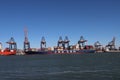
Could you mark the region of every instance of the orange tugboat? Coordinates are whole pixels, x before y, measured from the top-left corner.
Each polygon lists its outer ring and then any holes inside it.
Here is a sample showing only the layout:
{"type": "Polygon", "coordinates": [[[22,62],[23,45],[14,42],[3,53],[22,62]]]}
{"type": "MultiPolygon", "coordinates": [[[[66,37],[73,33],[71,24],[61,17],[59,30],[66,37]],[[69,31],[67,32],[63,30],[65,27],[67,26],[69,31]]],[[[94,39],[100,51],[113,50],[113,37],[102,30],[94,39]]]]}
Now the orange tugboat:
{"type": "Polygon", "coordinates": [[[6,55],[4,56],[11,55],[16,55],[16,53],[17,47],[16,42],[15,42],[13,37],[11,37],[9,41],[5,43],[9,44],[9,48],[7,48],[3,50],[2,49],[2,43],[0,43],[0,55],[6,55]]]}

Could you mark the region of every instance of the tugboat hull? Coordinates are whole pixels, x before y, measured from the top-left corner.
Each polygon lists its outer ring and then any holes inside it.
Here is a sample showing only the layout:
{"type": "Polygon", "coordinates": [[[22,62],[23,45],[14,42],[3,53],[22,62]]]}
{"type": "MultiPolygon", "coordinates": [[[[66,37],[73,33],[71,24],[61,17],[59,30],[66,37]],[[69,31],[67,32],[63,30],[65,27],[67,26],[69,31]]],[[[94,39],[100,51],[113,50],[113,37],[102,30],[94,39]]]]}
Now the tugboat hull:
{"type": "Polygon", "coordinates": [[[15,50],[13,51],[0,51],[0,55],[8,56],[11,55],[16,55],[16,51],[15,50]]]}

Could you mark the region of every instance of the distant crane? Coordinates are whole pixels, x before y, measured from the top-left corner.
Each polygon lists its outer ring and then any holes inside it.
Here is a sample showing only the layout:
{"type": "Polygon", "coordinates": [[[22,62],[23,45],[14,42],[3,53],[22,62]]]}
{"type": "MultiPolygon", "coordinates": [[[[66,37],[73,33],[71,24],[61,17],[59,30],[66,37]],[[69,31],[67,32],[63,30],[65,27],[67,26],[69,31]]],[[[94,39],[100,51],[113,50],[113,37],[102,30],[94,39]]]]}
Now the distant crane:
{"type": "Polygon", "coordinates": [[[60,47],[64,47],[63,41],[61,36],[60,35],[57,46],[60,47]]]}
{"type": "Polygon", "coordinates": [[[99,41],[95,42],[94,45],[95,49],[100,50],[102,45],[101,44],[99,41]]]}
{"type": "Polygon", "coordinates": [[[88,41],[84,39],[83,36],[81,36],[79,42],[78,40],[79,47],[84,47],[85,46],[85,42],[86,42],[88,41]]]}
{"type": "Polygon", "coordinates": [[[30,42],[28,40],[28,32],[26,28],[24,30],[24,37],[25,35],[24,42],[24,51],[28,51],[30,48],[30,42]]]}
{"type": "Polygon", "coordinates": [[[9,44],[9,49],[12,50],[17,50],[17,45],[13,37],[12,36],[8,42],[5,42],[9,44]]]}
{"type": "Polygon", "coordinates": [[[115,37],[113,37],[113,40],[108,43],[109,44],[105,46],[108,47],[110,51],[111,50],[115,50],[115,37]]]}
{"type": "Polygon", "coordinates": [[[2,43],[0,41],[0,50],[2,50],[2,43]]]}
{"type": "Polygon", "coordinates": [[[41,42],[41,49],[45,49],[46,47],[46,42],[44,37],[42,37],[41,42]]]}
{"type": "Polygon", "coordinates": [[[64,48],[69,48],[69,44],[70,40],[69,41],[68,36],[65,36],[64,42],[63,46],[64,44],[64,48]]]}

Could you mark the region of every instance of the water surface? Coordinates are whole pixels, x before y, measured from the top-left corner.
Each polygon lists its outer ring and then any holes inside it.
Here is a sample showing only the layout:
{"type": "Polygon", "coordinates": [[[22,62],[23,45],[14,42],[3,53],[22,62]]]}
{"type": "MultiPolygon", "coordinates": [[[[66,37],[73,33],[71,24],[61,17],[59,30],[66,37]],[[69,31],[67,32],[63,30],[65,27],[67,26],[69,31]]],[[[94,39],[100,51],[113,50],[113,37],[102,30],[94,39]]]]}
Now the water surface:
{"type": "Polygon", "coordinates": [[[91,54],[59,54],[41,55],[34,55],[16,56],[0,56],[0,80],[120,80],[120,53],[97,53],[99,54],[93,53],[89,53],[91,54]]]}

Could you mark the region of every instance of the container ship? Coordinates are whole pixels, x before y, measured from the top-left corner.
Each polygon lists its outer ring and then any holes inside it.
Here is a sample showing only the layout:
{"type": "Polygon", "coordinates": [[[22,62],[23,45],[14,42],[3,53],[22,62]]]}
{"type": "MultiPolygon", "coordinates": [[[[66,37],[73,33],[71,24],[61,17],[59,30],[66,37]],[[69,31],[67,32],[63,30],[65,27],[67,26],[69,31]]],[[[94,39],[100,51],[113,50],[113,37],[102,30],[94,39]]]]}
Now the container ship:
{"type": "Polygon", "coordinates": [[[41,50],[34,48],[27,50],[24,51],[26,55],[30,55],[39,54],[48,54],[50,52],[43,50],[41,50]]]}

